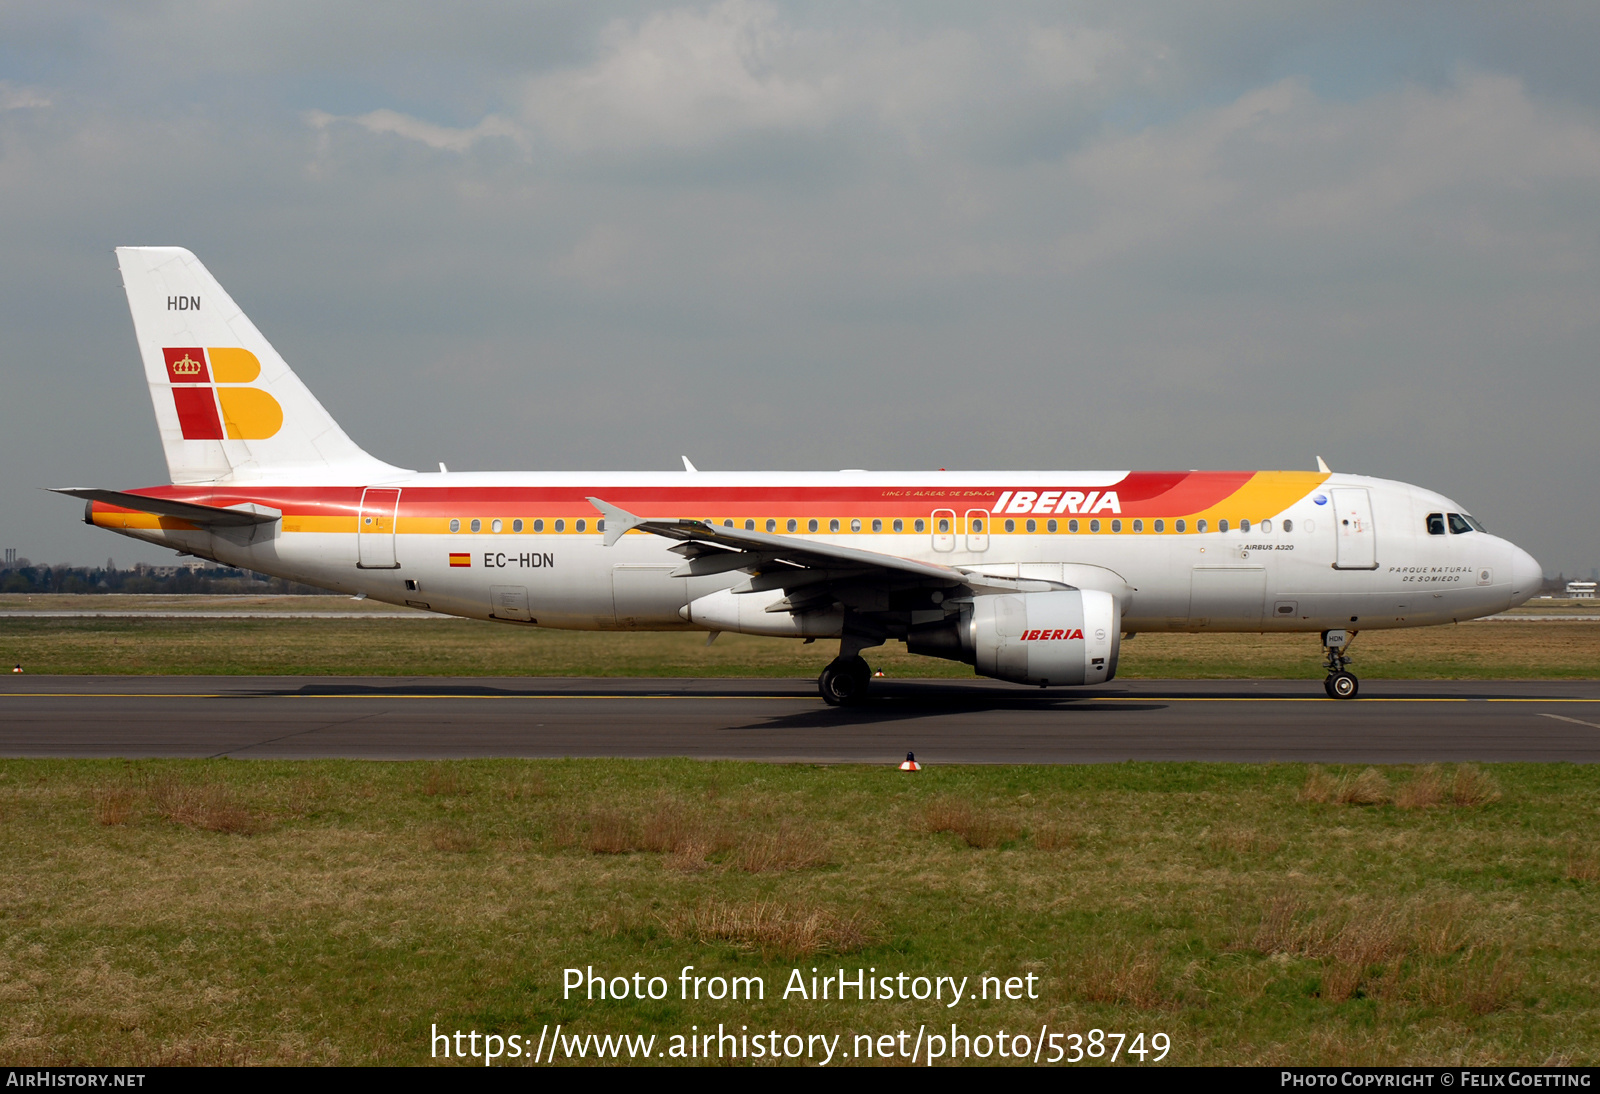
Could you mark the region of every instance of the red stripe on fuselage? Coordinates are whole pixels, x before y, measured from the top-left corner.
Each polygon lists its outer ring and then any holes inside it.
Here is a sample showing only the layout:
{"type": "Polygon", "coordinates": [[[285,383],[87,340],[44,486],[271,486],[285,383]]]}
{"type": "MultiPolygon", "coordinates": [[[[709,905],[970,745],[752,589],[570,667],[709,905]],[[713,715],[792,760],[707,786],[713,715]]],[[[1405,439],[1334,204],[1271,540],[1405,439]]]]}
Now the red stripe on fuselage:
{"type": "MultiPolygon", "coordinates": [[[[398,518],[503,517],[599,517],[586,499],[594,495],[641,516],[655,518],[896,518],[928,517],[934,510],[955,510],[960,516],[973,509],[992,509],[1001,494],[1018,488],[997,477],[994,486],[940,488],[842,485],[702,486],[694,484],[634,486],[435,486],[402,484],[398,518]]],[[[1173,516],[1200,511],[1220,502],[1248,482],[1254,472],[1135,472],[1106,487],[1076,487],[1069,472],[1063,474],[1059,489],[1116,491],[1122,516],[1173,516]]],[[[133,491],[145,495],[223,507],[254,501],[296,515],[358,515],[363,486],[268,486],[245,488],[164,486],[133,491]]],[[[1034,484],[1025,488],[1037,491],[1047,488],[1034,484]]]]}

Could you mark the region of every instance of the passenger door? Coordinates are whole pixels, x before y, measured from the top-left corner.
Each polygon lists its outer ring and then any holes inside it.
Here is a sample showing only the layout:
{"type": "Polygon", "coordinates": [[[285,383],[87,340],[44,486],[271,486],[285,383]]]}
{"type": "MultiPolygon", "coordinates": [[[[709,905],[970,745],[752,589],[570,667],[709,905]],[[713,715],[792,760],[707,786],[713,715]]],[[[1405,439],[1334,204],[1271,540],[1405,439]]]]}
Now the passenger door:
{"type": "Polygon", "coordinates": [[[400,490],[369,488],[363,492],[358,519],[358,568],[373,569],[398,569],[395,546],[395,522],[400,490]]]}
{"type": "Polygon", "coordinates": [[[1335,513],[1336,557],[1334,568],[1346,570],[1377,570],[1375,531],[1368,489],[1343,487],[1330,490],[1335,513]]]}

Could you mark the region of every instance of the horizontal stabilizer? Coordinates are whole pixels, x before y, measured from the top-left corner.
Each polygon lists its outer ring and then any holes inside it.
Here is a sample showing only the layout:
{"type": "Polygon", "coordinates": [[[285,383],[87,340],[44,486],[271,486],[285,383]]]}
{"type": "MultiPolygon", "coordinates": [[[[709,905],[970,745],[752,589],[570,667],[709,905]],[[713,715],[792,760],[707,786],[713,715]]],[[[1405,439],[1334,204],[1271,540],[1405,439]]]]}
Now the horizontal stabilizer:
{"type": "Polygon", "coordinates": [[[50,488],[55,492],[94,501],[98,501],[124,509],[180,519],[198,525],[237,527],[271,523],[281,518],[281,511],[252,503],[231,507],[221,507],[171,500],[124,492],[86,488],[50,488]]]}

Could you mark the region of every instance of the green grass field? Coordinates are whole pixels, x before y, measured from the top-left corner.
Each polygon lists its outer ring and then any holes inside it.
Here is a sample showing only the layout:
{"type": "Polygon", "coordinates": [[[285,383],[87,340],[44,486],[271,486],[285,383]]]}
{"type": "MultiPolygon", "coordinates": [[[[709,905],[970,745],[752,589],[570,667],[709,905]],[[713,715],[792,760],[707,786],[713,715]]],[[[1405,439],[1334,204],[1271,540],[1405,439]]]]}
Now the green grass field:
{"type": "Polygon", "coordinates": [[[566,1035],[656,1033],[661,1052],[692,1026],[841,1036],[839,1051],[852,1052],[855,1035],[949,1029],[971,1034],[1104,1031],[1171,1038],[1166,1063],[1593,1063],[1600,1054],[1600,772],[1568,765],[1362,770],[1192,764],[928,769],[915,776],[878,768],[688,762],[497,761],[453,763],[0,761],[0,938],[0,1064],[428,1063],[431,1027],[534,1036],[560,1022],[566,1035]],[[781,999],[792,968],[971,978],[1033,976],[1038,999],[936,1002],[781,999]],[[661,976],[673,994],[654,1003],[562,999],[563,968],[591,966],[609,976],[661,976]],[[686,964],[703,976],[763,976],[763,1001],[679,1001],[677,975],[686,964]]]}
{"type": "MultiPolygon", "coordinates": [[[[814,677],[837,651],[836,641],[804,645],[796,641],[724,634],[708,649],[703,632],[631,633],[554,631],[464,620],[212,619],[23,619],[0,616],[0,665],[21,664],[27,672],[46,674],[268,674],[518,676],[814,677]]],[[[1354,670],[1364,678],[1459,679],[1592,679],[1600,674],[1600,622],[1484,622],[1413,630],[1365,632],[1353,644],[1354,670]]],[[[1323,674],[1316,635],[1142,634],[1122,646],[1120,678],[1320,678],[1323,674]]],[[[895,677],[972,677],[969,665],[909,655],[898,641],[865,653],[873,666],[895,677]]]]}

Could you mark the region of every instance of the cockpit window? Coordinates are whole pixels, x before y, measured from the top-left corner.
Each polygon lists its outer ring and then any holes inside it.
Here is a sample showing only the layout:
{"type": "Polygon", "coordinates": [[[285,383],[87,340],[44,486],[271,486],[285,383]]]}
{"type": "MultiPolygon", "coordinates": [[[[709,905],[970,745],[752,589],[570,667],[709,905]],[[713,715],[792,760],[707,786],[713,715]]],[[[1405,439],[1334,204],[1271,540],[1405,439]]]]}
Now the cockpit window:
{"type": "Polygon", "coordinates": [[[1488,534],[1486,529],[1483,524],[1470,514],[1461,514],[1462,517],[1472,529],[1481,533],[1488,534]]]}
{"type": "Polygon", "coordinates": [[[1471,522],[1461,514],[1449,513],[1448,519],[1451,534],[1462,534],[1476,530],[1471,522]]]}
{"type": "Polygon", "coordinates": [[[1446,534],[1445,518],[1443,513],[1431,513],[1427,515],[1426,523],[1428,535],[1441,536],[1446,534]]]}

